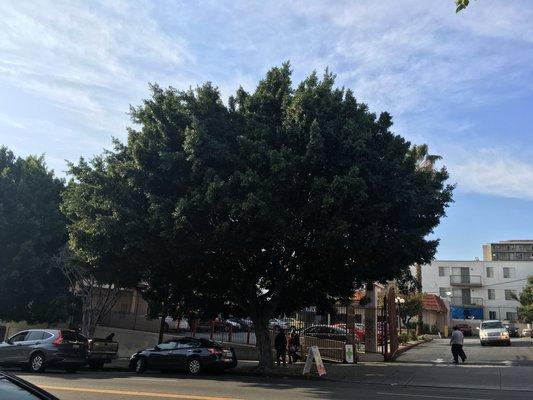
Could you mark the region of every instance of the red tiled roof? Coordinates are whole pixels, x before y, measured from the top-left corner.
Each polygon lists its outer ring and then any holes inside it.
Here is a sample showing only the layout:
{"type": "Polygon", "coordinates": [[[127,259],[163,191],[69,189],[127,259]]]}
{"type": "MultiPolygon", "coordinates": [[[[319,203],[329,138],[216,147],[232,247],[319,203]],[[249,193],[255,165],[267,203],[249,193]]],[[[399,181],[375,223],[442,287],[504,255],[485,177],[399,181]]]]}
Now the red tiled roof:
{"type": "Polygon", "coordinates": [[[444,313],[448,310],[447,309],[442,299],[438,296],[434,294],[423,294],[423,309],[425,310],[429,310],[436,311],[440,313],[444,313]]]}

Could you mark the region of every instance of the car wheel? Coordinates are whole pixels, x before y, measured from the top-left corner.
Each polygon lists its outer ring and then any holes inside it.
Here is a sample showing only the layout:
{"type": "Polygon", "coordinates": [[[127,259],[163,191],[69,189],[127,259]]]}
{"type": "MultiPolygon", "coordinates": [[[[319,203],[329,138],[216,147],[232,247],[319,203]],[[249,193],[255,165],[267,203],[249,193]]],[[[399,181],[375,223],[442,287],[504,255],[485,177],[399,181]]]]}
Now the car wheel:
{"type": "Polygon", "coordinates": [[[72,373],[72,374],[77,372],[78,369],[75,367],[66,367],[65,370],[68,373],[72,373]]]}
{"type": "Polygon", "coordinates": [[[509,341],[505,344],[508,346],[511,346],[511,341],[509,341]]]}
{"type": "Polygon", "coordinates": [[[200,359],[196,358],[192,358],[187,361],[187,372],[191,375],[198,375],[201,371],[202,368],[200,359]]]}
{"type": "Polygon", "coordinates": [[[36,353],[31,356],[29,364],[30,371],[36,373],[43,372],[45,368],[45,358],[43,354],[41,353],[36,353]]]}
{"type": "Polygon", "coordinates": [[[485,346],[486,344],[487,343],[481,342],[480,341],[481,346],[485,346]]]}
{"type": "Polygon", "coordinates": [[[136,361],[135,362],[135,372],[139,374],[141,374],[145,372],[147,368],[147,362],[145,357],[138,357],[136,361]]]}

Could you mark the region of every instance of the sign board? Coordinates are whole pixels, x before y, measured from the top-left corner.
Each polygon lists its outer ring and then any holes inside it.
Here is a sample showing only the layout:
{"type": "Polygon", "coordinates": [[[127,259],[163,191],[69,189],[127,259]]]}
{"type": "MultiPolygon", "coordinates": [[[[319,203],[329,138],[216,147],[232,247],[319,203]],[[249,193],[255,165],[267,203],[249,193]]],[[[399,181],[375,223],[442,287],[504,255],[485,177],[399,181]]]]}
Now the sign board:
{"type": "Polygon", "coordinates": [[[346,344],[345,347],[345,358],[347,363],[354,363],[354,349],[352,344],[346,344]]]}
{"type": "Polygon", "coordinates": [[[325,375],[326,373],[325,367],[320,354],[319,350],[317,346],[310,346],[309,349],[307,358],[304,366],[303,375],[310,374],[313,361],[313,359],[315,363],[317,368],[318,375],[321,376],[325,375]]]}

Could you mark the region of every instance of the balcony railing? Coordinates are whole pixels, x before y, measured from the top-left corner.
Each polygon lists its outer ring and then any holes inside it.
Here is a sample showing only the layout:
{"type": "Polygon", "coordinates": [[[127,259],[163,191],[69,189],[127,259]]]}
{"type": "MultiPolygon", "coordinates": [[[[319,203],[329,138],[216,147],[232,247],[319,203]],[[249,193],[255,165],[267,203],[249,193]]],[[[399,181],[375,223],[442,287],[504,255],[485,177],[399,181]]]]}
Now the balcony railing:
{"type": "Polygon", "coordinates": [[[481,277],[482,276],[474,275],[451,275],[450,278],[450,283],[451,285],[462,286],[482,286],[481,277]]]}
{"type": "Polygon", "coordinates": [[[451,304],[455,306],[472,307],[479,306],[483,307],[483,299],[474,297],[469,298],[457,297],[452,297],[451,300],[451,304]]]}

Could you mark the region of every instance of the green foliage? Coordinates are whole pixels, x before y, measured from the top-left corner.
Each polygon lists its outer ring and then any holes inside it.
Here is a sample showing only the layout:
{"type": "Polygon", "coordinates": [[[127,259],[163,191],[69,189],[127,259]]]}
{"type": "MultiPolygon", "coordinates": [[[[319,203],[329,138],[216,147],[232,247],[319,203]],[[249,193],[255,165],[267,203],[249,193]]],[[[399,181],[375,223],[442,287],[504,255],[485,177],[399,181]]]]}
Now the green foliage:
{"type": "Polygon", "coordinates": [[[66,192],[64,210],[68,217],[71,247],[84,262],[109,272],[119,268],[128,278],[148,283],[146,297],[192,308],[205,304],[237,307],[254,321],[264,367],[271,361],[267,322],[270,317],[313,305],[324,309],[335,300],[348,298],[363,282],[391,280],[414,263],[427,263],[433,258],[438,241],[427,239],[451,200],[452,187],[445,184],[448,176],[446,169],[420,168],[420,156],[412,152],[410,143],[390,131],[392,117],[384,112],[378,117],[355,99],[351,91],[334,87],[334,76],[327,71],[320,80],[315,72],[293,89],[289,64],[270,70],[252,94],[239,89],[226,108],[217,89],[210,84],[186,92],[152,86],[152,96],[130,112],[139,129],[130,129],[126,145],[115,144],[115,149],[90,162],[70,167],[75,180],[66,192]]]}
{"type": "Polygon", "coordinates": [[[456,0],[456,13],[457,13],[461,11],[467,7],[468,7],[470,0],[456,0]]]}
{"type": "Polygon", "coordinates": [[[518,307],[518,317],[521,322],[526,323],[533,323],[533,276],[528,276],[528,283],[517,298],[520,303],[520,307],[518,307]]]}
{"type": "Polygon", "coordinates": [[[422,298],[422,294],[416,293],[417,294],[412,294],[404,297],[405,301],[404,303],[400,305],[399,313],[401,318],[405,325],[409,324],[410,319],[422,313],[422,307],[423,303],[422,298]]]}
{"type": "Polygon", "coordinates": [[[416,292],[422,289],[419,281],[414,277],[409,269],[404,269],[406,270],[401,271],[399,275],[396,279],[396,285],[397,283],[399,293],[404,295],[408,295],[416,292]]]}
{"type": "Polygon", "coordinates": [[[404,344],[409,342],[410,338],[410,337],[409,333],[405,332],[402,332],[402,333],[398,335],[398,340],[400,344],[404,344]]]}
{"type": "Polygon", "coordinates": [[[43,157],[30,156],[24,159],[15,157],[13,153],[4,147],[0,147],[0,289],[0,319],[33,322],[52,322],[66,317],[71,300],[68,293],[68,284],[60,271],[51,266],[51,259],[66,242],[65,221],[59,210],[60,195],[63,189],[63,182],[53,177],[53,172],[47,170],[43,157]]]}

